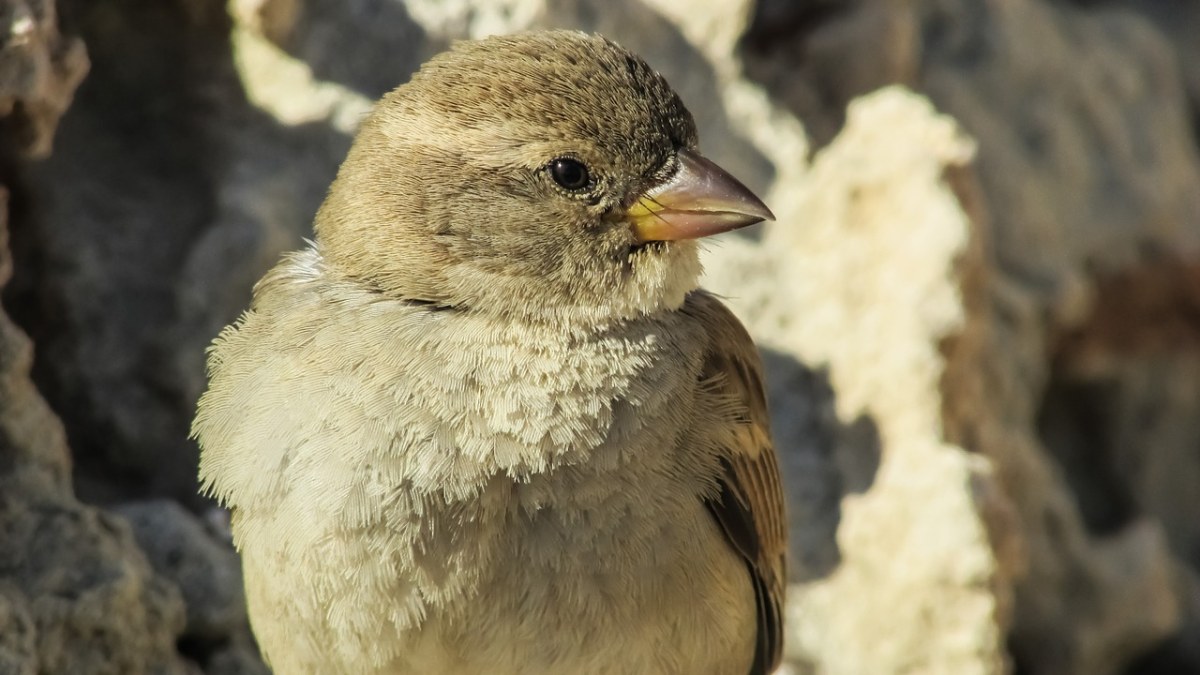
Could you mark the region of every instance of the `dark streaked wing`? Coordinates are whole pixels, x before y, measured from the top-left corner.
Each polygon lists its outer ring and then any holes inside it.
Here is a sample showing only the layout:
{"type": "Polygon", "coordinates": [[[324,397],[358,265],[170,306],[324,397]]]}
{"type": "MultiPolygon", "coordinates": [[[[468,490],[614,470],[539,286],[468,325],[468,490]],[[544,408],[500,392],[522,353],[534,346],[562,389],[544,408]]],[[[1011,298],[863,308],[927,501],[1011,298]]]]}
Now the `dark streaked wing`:
{"type": "Polygon", "coordinates": [[[761,360],[751,338],[733,314],[717,299],[701,290],[690,295],[682,311],[697,318],[708,331],[709,345],[701,378],[710,391],[737,408],[737,413],[727,435],[722,435],[721,475],[717,477],[720,491],[716,498],[706,501],[706,505],[724,532],[731,546],[745,559],[753,581],[758,615],[758,640],[751,675],[767,675],[779,664],[782,651],[782,616],[786,579],[786,529],[784,500],[775,453],[770,435],[768,410],[762,377],[761,360]]]}

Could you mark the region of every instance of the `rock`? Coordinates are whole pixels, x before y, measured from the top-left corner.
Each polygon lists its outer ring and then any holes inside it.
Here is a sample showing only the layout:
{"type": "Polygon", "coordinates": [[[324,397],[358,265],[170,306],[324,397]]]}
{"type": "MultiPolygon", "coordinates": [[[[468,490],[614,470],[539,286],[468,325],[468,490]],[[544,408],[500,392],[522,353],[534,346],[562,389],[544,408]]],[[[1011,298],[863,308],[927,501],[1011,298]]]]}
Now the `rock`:
{"type": "MultiPolygon", "coordinates": [[[[968,315],[963,283],[984,264],[975,240],[981,232],[944,176],[971,166],[975,144],[920,97],[899,89],[886,89],[852,103],[843,132],[806,168],[801,157],[793,160],[796,182],[777,184],[769,199],[779,219],[767,226],[761,243],[727,244],[706,259],[709,286],[728,297],[761,345],[828,373],[836,418],[844,430],[835,436],[835,461],[844,483],[854,486],[834,513],[839,564],[816,578],[797,578],[789,593],[789,657],[825,673],[1001,673],[1006,669],[1005,636],[1011,614],[1012,581],[1020,569],[1020,532],[1011,522],[1012,508],[985,458],[948,440],[941,424],[948,401],[940,383],[966,352],[943,347],[980,318],[968,315]]],[[[809,431],[789,429],[793,403],[775,398],[776,439],[784,456],[792,515],[820,511],[792,487],[804,474],[792,467],[809,431]]],[[[794,529],[805,526],[793,519],[793,545],[805,542],[794,529]]]]}
{"type": "Polygon", "coordinates": [[[1127,0],[1118,4],[1128,12],[1140,14],[1149,20],[1171,40],[1176,53],[1175,59],[1177,67],[1181,69],[1187,96],[1193,116],[1200,110],[1200,46],[1194,38],[1200,30],[1200,5],[1186,2],[1174,2],[1170,0],[1156,0],[1149,2],[1132,2],[1127,0]]]}
{"type": "MultiPolygon", "coordinates": [[[[51,405],[61,411],[75,454],[76,489],[87,501],[114,503],[150,496],[167,496],[198,506],[195,447],[186,436],[201,375],[201,352],[208,335],[194,336],[178,278],[188,270],[189,254],[208,233],[220,205],[219,181],[239,168],[226,150],[230,138],[256,121],[239,87],[229,43],[229,21],[222,3],[196,0],[147,3],[133,0],[71,3],[70,12],[92,58],[92,70],[58,129],[56,152],[45,161],[21,165],[19,227],[14,227],[16,254],[24,261],[8,294],[8,308],[39,345],[34,375],[51,405]]],[[[239,273],[239,266],[253,258],[259,239],[226,242],[248,257],[224,258],[205,271],[230,281],[203,295],[237,292],[230,304],[246,302],[252,272],[239,273]]],[[[247,154],[262,149],[262,143],[245,147],[247,154]]],[[[215,300],[207,311],[221,312],[215,300]]]]}
{"type": "Polygon", "coordinates": [[[153,500],[122,505],[114,510],[130,522],[135,538],[157,573],[174,584],[181,592],[186,609],[187,622],[181,638],[204,643],[226,642],[236,633],[249,631],[242,587],[240,561],[230,545],[215,538],[198,519],[175,502],[168,500],[153,500]]]}
{"type": "Polygon", "coordinates": [[[28,598],[10,583],[6,582],[0,585],[0,672],[13,675],[36,675],[38,658],[36,643],[37,632],[33,617],[30,612],[28,598]]]}
{"type": "MultiPolygon", "coordinates": [[[[184,607],[176,589],[152,572],[124,522],[96,508],[78,503],[70,492],[69,457],[62,428],[29,380],[32,355],[30,341],[0,312],[0,576],[0,662],[8,673],[106,673],[171,675],[194,672],[175,650],[176,638],[183,629],[184,607]]],[[[0,285],[10,277],[11,265],[7,250],[6,201],[0,197],[0,285]]]]}
{"type": "Polygon", "coordinates": [[[0,529],[21,554],[15,561],[10,554],[0,561],[0,567],[14,570],[13,577],[30,599],[30,609],[37,627],[37,665],[42,673],[194,673],[176,651],[175,642],[183,627],[184,608],[176,588],[152,573],[123,522],[89,507],[73,504],[35,502],[28,505],[29,516],[18,508],[5,509],[0,529]]]}
{"type": "Polygon", "coordinates": [[[59,32],[56,0],[9,0],[0,9],[0,117],[3,121],[3,130],[11,149],[19,155],[30,158],[43,158],[49,154],[54,132],[60,118],[72,101],[73,93],[88,71],[89,63],[83,42],[75,36],[65,36],[59,32]]]}
{"type": "Polygon", "coordinates": [[[916,10],[917,2],[877,2],[849,1],[791,2],[773,0],[757,3],[752,21],[741,42],[745,76],[765,86],[776,102],[803,120],[806,131],[817,147],[829,143],[845,120],[846,107],[853,99],[890,84],[916,85],[921,63],[921,27],[916,10]]]}
{"type": "Polygon", "coordinates": [[[1025,1],[1000,4],[963,0],[946,2],[812,4],[783,21],[779,3],[764,3],[762,18],[743,42],[748,74],[768,87],[775,99],[815,124],[817,142],[828,143],[842,123],[838,110],[882,80],[905,83],[925,92],[979,141],[977,169],[984,257],[981,330],[972,338],[974,355],[945,379],[947,438],[986,455],[1016,511],[1029,558],[1016,585],[1011,645],[1018,670],[1033,673],[1116,673],[1136,655],[1163,643],[1176,655],[1161,658],[1199,672],[1200,633],[1183,603],[1189,596],[1168,571],[1181,559],[1196,570],[1192,501],[1198,474],[1196,412],[1196,270],[1200,238],[1200,164],[1189,119],[1195,120],[1195,9],[1185,3],[1125,3],[1076,6],[1025,1]]]}
{"type": "MultiPolygon", "coordinates": [[[[1148,499],[1129,499],[1137,473],[1129,470],[1178,444],[1195,446],[1194,403],[1180,386],[1197,358],[1194,348],[1178,342],[1156,353],[1166,370],[1157,370],[1135,351],[1111,353],[1108,363],[1132,378],[1094,370],[1081,381],[1074,364],[1082,354],[1059,337],[1111,312],[1105,305],[1121,297],[1111,292],[1113,276],[1156,276],[1174,267],[1194,265],[1200,252],[1200,170],[1178,67],[1169,43],[1140,16],[1118,8],[1081,9],[1021,1],[1008,4],[984,24],[958,23],[937,46],[930,46],[924,80],[931,97],[981,139],[979,173],[990,216],[994,261],[990,342],[980,363],[1000,442],[981,449],[992,457],[1019,511],[1030,554],[1028,575],[1018,587],[1012,644],[1016,661],[1031,673],[1118,673],[1123,664],[1180,630],[1180,594],[1170,574],[1172,550],[1148,499]],[[1166,445],[1135,424],[1117,430],[1148,406],[1192,411],[1164,423],[1175,429],[1166,445]]],[[[1144,322],[1127,310],[1119,323],[1153,342],[1161,322],[1189,321],[1185,301],[1144,322]]],[[[1198,297],[1184,275],[1164,285],[1180,297],[1198,297]]],[[[1173,471],[1196,471],[1194,461],[1172,461],[1173,471]]],[[[1173,492],[1161,482],[1148,492],[1173,492]]],[[[935,12],[925,19],[946,20],[935,12]]]]}
{"type": "Polygon", "coordinates": [[[270,675],[271,673],[258,654],[257,649],[253,644],[241,644],[223,648],[212,655],[205,670],[208,675],[270,675]]]}

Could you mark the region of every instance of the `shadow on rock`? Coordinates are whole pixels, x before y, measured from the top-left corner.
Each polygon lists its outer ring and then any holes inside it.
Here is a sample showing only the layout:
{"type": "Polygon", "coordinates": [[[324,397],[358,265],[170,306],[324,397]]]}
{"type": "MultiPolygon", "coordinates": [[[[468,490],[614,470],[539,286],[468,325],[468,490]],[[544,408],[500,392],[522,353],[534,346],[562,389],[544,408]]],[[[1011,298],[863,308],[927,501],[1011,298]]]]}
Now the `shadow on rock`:
{"type": "Polygon", "coordinates": [[[848,494],[866,492],[873,484],[881,459],[881,443],[877,426],[869,416],[860,416],[849,424],[840,423],[835,412],[835,396],[826,371],[806,366],[787,354],[761,348],[767,380],[768,394],[772,412],[772,430],[780,463],[787,500],[791,557],[789,575],[791,583],[808,582],[828,576],[838,567],[842,559],[836,537],[841,518],[841,501],[848,494]]]}

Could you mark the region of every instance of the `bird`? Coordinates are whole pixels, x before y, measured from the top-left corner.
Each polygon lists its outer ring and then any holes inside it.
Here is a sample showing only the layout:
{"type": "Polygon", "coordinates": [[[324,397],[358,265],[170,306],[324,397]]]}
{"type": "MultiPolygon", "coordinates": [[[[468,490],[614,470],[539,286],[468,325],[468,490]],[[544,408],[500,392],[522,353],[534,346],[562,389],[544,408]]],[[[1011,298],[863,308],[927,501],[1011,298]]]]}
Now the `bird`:
{"type": "Polygon", "coordinates": [[[753,191],[699,152],[696,124],[676,91],[643,59],[601,35],[552,29],[455,43],[378,101],[362,122],[313,223],[314,239],[285,256],[255,286],[249,309],[216,337],[208,353],[208,382],[193,423],[202,489],[230,509],[233,538],[241,557],[250,624],[266,661],[278,675],[685,673],[689,675],[762,675],[781,662],[786,560],[785,513],[759,354],[749,334],[719,298],[700,288],[699,239],[775,218],[753,191]]]}

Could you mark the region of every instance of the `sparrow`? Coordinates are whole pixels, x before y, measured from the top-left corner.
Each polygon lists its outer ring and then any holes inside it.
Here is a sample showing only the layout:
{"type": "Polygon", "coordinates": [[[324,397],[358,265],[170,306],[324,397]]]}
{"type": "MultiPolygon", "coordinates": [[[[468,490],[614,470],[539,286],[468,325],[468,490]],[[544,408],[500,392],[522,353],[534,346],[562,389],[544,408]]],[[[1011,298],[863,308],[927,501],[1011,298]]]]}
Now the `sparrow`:
{"type": "Polygon", "coordinates": [[[203,489],[230,508],[234,541],[241,554],[251,624],[265,657],[278,675],[633,673],[740,675],[769,673],[780,662],[786,549],[783,498],[770,432],[760,359],[747,332],[721,301],[699,288],[698,239],[774,217],[751,191],[698,152],[695,121],[668,83],[640,58],[602,36],[551,31],[457,43],[379,101],[363,123],[314,221],[315,242],[284,259],[256,285],[250,309],[220,334],[209,351],[209,384],[194,420],[203,489]]]}

